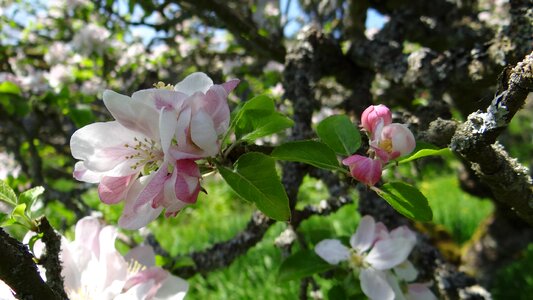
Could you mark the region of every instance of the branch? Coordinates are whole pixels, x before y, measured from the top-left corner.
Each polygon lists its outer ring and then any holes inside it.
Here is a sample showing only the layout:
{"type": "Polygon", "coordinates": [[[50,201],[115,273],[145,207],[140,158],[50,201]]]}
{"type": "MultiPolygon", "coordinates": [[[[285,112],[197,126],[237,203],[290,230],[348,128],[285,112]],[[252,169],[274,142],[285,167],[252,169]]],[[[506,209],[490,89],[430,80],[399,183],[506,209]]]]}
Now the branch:
{"type": "Polygon", "coordinates": [[[228,241],[217,243],[205,250],[188,254],[196,264],[192,266],[170,269],[172,273],[181,277],[187,278],[192,276],[196,273],[204,274],[210,271],[230,265],[236,258],[245,253],[252,247],[256,245],[261,240],[268,229],[275,222],[259,212],[255,212],[244,230],[228,241]]]}
{"type": "Polygon", "coordinates": [[[59,254],[61,250],[61,238],[50,225],[47,219],[44,217],[38,220],[38,231],[43,234],[42,240],[46,246],[44,255],[40,258],[40,262],[46,270],[46,275],[47,283],[53,291],[64,299],[68,299],[64,289],[64,281],[61,275],[62,268],[60,259],[59,258],[59,254]]]}
{"type": "Polygon", "coordinates": [[[186,8],[192,8],[199,12],[199,16],[208,24],[212,23],[209,17],[206,16],[207,13],[214,13],[224,24],[231,33],[242,42],[244,47],[256,53],[269,59],[273,59],[280,62],[284,61],[286,52],[285,48],[281,44],[259,34],[259,31],[255,23],[250,18],[245,18],[234,9],[227,5],[227,3],[222,3],[216,0],[186,0],[179,3],[186,8]]]}
{"type": "Polygon", "coordinates": [[[17,298],[22,299],[61,299],[54,292],[42,279],[33,260],[33,256],[29,252],[26,246],[11,237],[0,227],[0,278],[8,285],[9,285],[16,294],[17,298]]]}
{"type": "Polygon", "coordinates": [[[500,144],[495,143],[497,137],[505,128],[518,110],[525,102],[526,98],[533,90],[533,52],[513,68],[509,75],[507,83],[507,89],[497,95],[485,113],[478,111],[471,114],[466,122],[459,126],[450,144],[450,148],[462,158],[470,163],[478,176],[492,191],[495,200],[513,209],[519,217],[533,226],[533,208],[530,204],[530,200],[533,199],[533,192],[531,188],[531,178],[528,173],[528,169],[519,164],[516,160],[510,157],[500,144]]]}

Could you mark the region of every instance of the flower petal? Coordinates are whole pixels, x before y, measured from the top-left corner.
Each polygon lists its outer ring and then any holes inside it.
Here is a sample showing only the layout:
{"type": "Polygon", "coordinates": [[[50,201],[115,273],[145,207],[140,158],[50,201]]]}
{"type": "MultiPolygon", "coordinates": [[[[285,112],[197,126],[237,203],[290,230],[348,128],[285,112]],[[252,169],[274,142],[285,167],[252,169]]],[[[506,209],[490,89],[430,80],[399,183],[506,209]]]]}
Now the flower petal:
{"type": "Polygon", "coordinates": [[[361,219],[355,234],[351,236],[350,243],[352,248],[357,250],[360,253],[367,251],[372,245],[374,241],[375,237],[375,232],[376,234],[375,227],[376,223],[373,217],[368,214],[361,219]]]}
{"type": "Polygon", "coordinates": [[[191,138],[195,145],[204,150],[206,156],[212,156],[216,155],[219,149],[218,138],[212,119],[205,111],[201,110],[192,116],[191,122],[190,131],[191,138]]]}
{"type": "Polygon", "coordinates": [[[156,294],[153,299],[156,300],[180,300],[184,299],[189,287],[188,283],[184,280],[176,276],[170,275],[163,281],[161,286],[158,290],[156,294]]]}
{"type": "Polygon", "coordinates": [[[131,143],[135,137],[145,137],[124,127],[115,121],[110,122],[99,122],[88,125],[76,131],[72,136],[70,142],[71,152],[74,158],[84,161],[85,168],[94,172],[109,172],[125,162],[128,165],[119,167],[126,174],[129,168],[129,174],[136,172],[130,168],[136,161],[126,159],[126,156],[133,154],[133,150],[124,145],[131,143]]]}
{"type": "Polygon", "coordinates": [[[315,247],[315,251],[320,257],[326,261],[331,264],[337,264],[341,261],[347,261],[350,255],[350,251],[349,248],[343,245],[339,240],[333,239],[326,239],[318,243],[315,247]]]}
{"type": "Polygon", "coordinates": [[[213,81],[204,73],[200,72],[196,72],[189,75],[183,80],[175,85],[174,90],[185,94],[190,96],[197,92],[206,93],[209,88],[213,85],[213,81]]]}
{"type": "Polygon", "coordinates": [[[385,270],[390,269],[396,266],[406,260],[414,246],[413,242],[407,239],[403,238],[390,238],[392,239],[381,240],[377,241],[372,249],[369,253],[365,258],[365,261],[369,263],[373,267],[379,270],[385,270]]]}
{"type": "Polygon", "coordinates": [[[122,95],[110,90],[106,90],[103,94],[103,99],[104,103],[114,118],[123,126],[135,132],[141,133],[150,138],[157,140],[159,139],[158,119],[158,111],[143,101],[135,101],[129,97],[122,95]]]}
{"type": "Polygon", "coordinates": [[[145,266],[150,267],[155,265],[155,253],[152,247],[145,245],[140,245],[130,250],[125,256],[126,261],[136,261],[145,266]]]}
{"type": "Polygon", "coordinates": [[[100,198],[104,203],[109,204],[115,204],[119,202],[124,199],[126,195],[128,190],[131,186],[137,174],[132,174],[134,175],[119,177],[112,177],[106,176],[102,178],[98,187],[98,193],[100,198]]]}
{"type": "Polygon", "coordinates": [[[406,282],[410,282],[414,281],[417,277],[418,276],[418,272],[412,263],[408,260],[406,260],[394,268],[394,272],[398,278],[406,282]]]}
{"type": "Polygon", "coordinates": [[[427,284],[421,283],[414,283],[408,285],[408,289],[407,298],[409,300],[437,300],[437,297],[432,293],[427,284]]]}
{"type": "Polygon", "coordinates": [[[141,177],[134,182],[128,193],[123,211],[118,223],[120,227],[127,229],[136,230],[146,226],[150,222],[157,218],[163,209],[163,207],[153,208],[150,202],[148,202],[143,205],[137,206],[136,201],[142,191],[155,173],[150,175],[141,177]]]}
{"type": "Polygon", "coordinates": [[[361,270],[359,277],[361,284],[362,292],[372,300],[394,300],[395,295],[393,290],[387,281],[385,275],[382,271],[376,270],[372,268],[366,268],[361,270]]]}

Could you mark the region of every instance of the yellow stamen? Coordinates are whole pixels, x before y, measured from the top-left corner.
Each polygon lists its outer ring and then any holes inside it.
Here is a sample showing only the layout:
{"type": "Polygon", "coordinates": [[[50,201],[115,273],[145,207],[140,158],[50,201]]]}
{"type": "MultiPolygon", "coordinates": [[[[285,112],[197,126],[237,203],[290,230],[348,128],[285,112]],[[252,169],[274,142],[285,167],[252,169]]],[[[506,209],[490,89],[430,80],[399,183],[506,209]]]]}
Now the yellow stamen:
{"type": "Polygon", "coordinates": [[[159,89],[161,89],[174,90],[174,86],[169,84],[165,84],[164,82],[160,81],[157,83],[152,85],[156,88],[159,89]]]}

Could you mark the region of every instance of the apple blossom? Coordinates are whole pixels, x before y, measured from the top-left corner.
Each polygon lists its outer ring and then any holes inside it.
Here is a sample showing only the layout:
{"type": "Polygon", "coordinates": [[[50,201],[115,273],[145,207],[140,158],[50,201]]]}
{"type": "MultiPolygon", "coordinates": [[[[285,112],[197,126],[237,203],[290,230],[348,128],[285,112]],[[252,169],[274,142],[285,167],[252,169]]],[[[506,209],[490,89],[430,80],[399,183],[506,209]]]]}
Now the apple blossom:
{"type": "Polygon", "coordinates": [[[373,133],[378,123],[382,120],[384,125],[392,124],[392,114],[388,107],[384,105],[380,104],[381,105],[372,105],[363,111],[361,118],[361,126],[369,133],[373,133]]]}
{"type": "Polygon", "coordinates": [[[194,203],[200,190],[200,172],[195,160],[217,155],[220,147],[219,137],[229,128],[229,108],[227,102],[228,93],[236,87],[238,80],[232,80],[220,85],[214,85],[210,78],[202,73],[195,73],[188,76],[174,87],[157,84],[161,88],[142,90],[134,93],[131,98],[108,90],[103,93],[104,103],[116,121],[94,123],[77,130],[71,138],[71,150],[73,157],[81,160],[75,164],[74,177],[79,180],[99,184],[99,196],[104,203],[111,204],[126,201],[125,209],[119,222],[124,228],[137,229],[144,226],[158,216],[165,207],[167,216],[174,215],[187,204],[194,203]]]}
{"type": "Polygon", "coordinates": [[[394,123],[388,125],[384,125],[384,122],[379,122],[377,125],[374,137],[371,141],[370,145],[380,159],[385,163],[391,160],[393,160],[406,155],[412,152],[416,146],[416,141],[411,131],[404,124],[394,123]]]}
{"type": "Polygon", "coordinates": [[[111,226],[103,226],[97,218],[91,217],[85,217],[76,224],[74,241],[70,242],[62,237],[62,248],[60,256],[62,262],[65,290],[70,299],[183,299],[189,285],[180,278],[170,275],[167,271],[155,266],[155,255],[151,247],[141,246],[134,248],[124,257],[116,250],[114,244],[117,233],[115,228],[111,226]]]}
{"type": "Polygon", "coordinates": [[[382,168],[382,164],[380,160],[374,159],[356,154],[349,157],[341,161],[343,164],[349,167],[351,176],[363,183],[367,185],[372,186],[376,184],[380,180],[381,176],[382,168]]]}
{"type": "Polygon", "coordinates": [[[395,296],[394,288],[387,282],[388,271],[405,261],[416,243],[416,238],[412,232],[405,227],[400,227],[388,233],[385,226],[381,223],[376,223],[374,219],[370,216],[364,216],[361,220],[358,228],[350,240],[351,249],[343,245],[339,240],[331,239],[327,239],[318,243],[315,248],[315,252],[323,259],[331,264],[337,264],[342,261],[347,261],[350,267],[354,269],[359,275],[363,292],[371,299],[388,299],[393,300],[395,296]]]}

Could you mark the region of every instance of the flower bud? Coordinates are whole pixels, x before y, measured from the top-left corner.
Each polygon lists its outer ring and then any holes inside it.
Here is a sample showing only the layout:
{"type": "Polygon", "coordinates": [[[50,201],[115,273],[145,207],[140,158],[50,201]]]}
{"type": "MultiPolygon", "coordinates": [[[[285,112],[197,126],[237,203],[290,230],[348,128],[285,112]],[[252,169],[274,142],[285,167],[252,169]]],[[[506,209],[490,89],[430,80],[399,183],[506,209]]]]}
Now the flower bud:
{"type": "Polygon", "coordinates": [[[392,120],[392,114],[388,107],[384,105],[380,104],[381,105],[374,105],[370,106],[362,113],[361,120],[361,125],[368,133],[373,133],[376,128],[377,124],[382,120],[384,126],[391,124],[392,120]]]}
{"type": "Polygon", "coordinates": [[[382,165],[381,161],[369,158],[364,156],[358,155],[353,155],[341,161],[343,164],[348,166],[352,177],[365,184],[371,186],[375,185],[380,179],[382,170],[382,165]]]}

